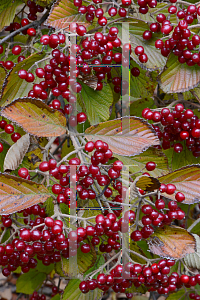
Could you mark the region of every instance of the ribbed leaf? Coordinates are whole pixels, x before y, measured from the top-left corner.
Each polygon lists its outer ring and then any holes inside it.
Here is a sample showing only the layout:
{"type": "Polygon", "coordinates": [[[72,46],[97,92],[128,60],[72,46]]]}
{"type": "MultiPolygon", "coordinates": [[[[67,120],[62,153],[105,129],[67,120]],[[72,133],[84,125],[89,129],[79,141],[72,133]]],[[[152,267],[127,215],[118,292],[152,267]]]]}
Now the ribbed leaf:
{"type": "Polygon", "coordinates": [[[6,70],[3,66],[4,65],[0,64],[0,92],[2,90],[5,79],[7,75],[7,71],[6,70]]]}
{"type": "Polygon", "coordinates": [[[78,8],[74,6],[74,4],[73,0],[58,0],[52,7],[51,11],[47,20],[44,24],[49,25],[55,28],[60,29],[68,27],[72,22],[80,23],[84,23],[84,26],[88,25],[89,26],[90,25],[86,20],[84,15],[78,13],[78,8]]]}
{"type": "Polygon", "coordinates": [[[7,170],[14,170],[18,168],[22,161],[29,147],[30,143],[30,139],[29,134],[25,134],[27,135],[22,136],[17,142],[10,147],[6,155],[4,162],[4,171],[7,170]]]}
{"type": "Polygon", "coordinates": [[[30,98],[24,98],[20,99],[17,99],[2,110],[1,115],[16,123],[20,126],[27,132],[34,135],[42,137],[47,137],[60,136],[66,132],[66,119],[64,115],[60,112],[50,108],[50,107],[42,102],[42,101],[30,98]]]}
{"type": "MultiPolygon", "coordinates": [[[[163,176],[158,178],[160,182],[165,184],[170,183],[174,184],[176,187],[176,191],[184,193],[185,197],[185,200],[181,203],[189,204],[198,203],[200,200],[200,165],[190,165],[192,166],[187,166],[182,168],[163,176]]],[[[172,200],[175,200],[175,194],[171,195],[169,195],[165,193],[162,194],[162,195],[172,200]]]]}
{"type": "Polygon", "coordinates": [[[41,184],[37,184],[31,181],[22,179],[21,178],[3,173],[4,174],[0,174],[0,215],[5,214],[10,214],[27,208],[35,204],[42,203],[46,201],[51,195],[45,186],[41,184]]]}
{"type": "Polygon", "coordinates": [[[166,299],[169,300],[178,300],[186,298],[182,296],[186,295],[185,294],[185,290],[183,289],[181,289],[175,292],[170,294],[166,299]]]}
{"type": "MultiPolygon", "coordinates": [[[[23,69],[27,70],[35,64],[33,63],[35,63],[44,58],[45,54],[46,53],[36,53],[31,55],[25,59],[21,62],[15,65],[6,78],[4,82],[3,91],[0,102],[0,106],[4,106],[10,104],[14,99],[27,96],[29,91],[32,89],[33,85],[32,83],[29,83],[24,80],[19,78],[18,73],[19,70],[23,69]]],[[[36,67],[35,65],[35,68],[32,68],[31,72],[33,72],[36,67]]],[[[39,62],[38,67],[42,67],[39,62]]],[[[37,83],[37,80],[35,80],[35,83],[37,83]]]]}
{"type": "MultiPolygon", "coordinates": [[[[130,24],[129,29],[130,27],[130,42],[132,46],[132,51],[131,56],[142,68],[150,70],[154,70],[163,69],[166,63],[166,58],[162,56],[159,50],[155,48],[155,40],[159,38],[159,34],[156,34],[156,36],[147,41],[143,39],[143,33],[145,30],[149,30],[149,26],[144,21],[140,21],[132,19],[131,20],[130,22],[136,23],[134,24],[130,24]],[[144,50],[148,57],[148,59],[147,63],[142,64],[139,60],[137,54],[136,56],[134,50],[136,46],[136,45],[140,45],[144,47],[144,50]]],[[[127,34],[129,34],[128,31],[127,34]]]]}
{"type": "Polygon", "coordinates": [[[194,253],[187,255],[184,259],[185,263],[188,267],[200,270],[200,237],[198,235],[194,234],[192,235],[195,237],[196,243],[196,253],[194,253]]]}
{"type": "Polygon", "coordinates": [[[191,67],[186,64],[180,64],[177,57],[173,54],[171,54],[168,60],[166,65],[166,69],[164,70],[160,76],[161,89],[166,93],[178,93],[187,91],[194,88],[195,87],[200,83],[200,70],[199,66],[195,65],[191,67]]]}
{"type": "Polygon", "coordinates": [[[161,228],[157,228],[154,234],[151,235],[150,239],[149,243],[148,241],[150,251],[155,254],[162,257],[168,257],[176,259],[180,259],[185,257],[188,254],[195,253],[196,251],[196,241],[193,235],[191,234],[186,230],[180,227],[174,226],[168,226],[166,225],[161,228]]]}
{"type": "Polygon", "coordinates": [[[111,88],[109,84],[105,85],[101,91],[97,91],[93,89],[87,85],[82,82],[81,81],[82,89],[81,93],[82,94],[78,95],[78,99],[79,103],[83,109],[85,109],[88,119],[91,125],[97,124],[103,121],[107,121],[108,120],[110,115],[109,113],[109,109],[113,102],[113,94],[111,88]]]}
{"type": "Polygon", "coordinates": [[[6,26],[10,25],[10,22],[11,24],[15,15],[16,10],[19,5],[23,3],[21,0],[17,0],[13,1],[12,0],[4,1],[6,0],[1,0],[0,7],[0,30],[1,30],[6,26]]]}
{"type": "Polygon", "coordinates": [[[79,288],[79,284],[81,283],[81,280],[77,279],[71,279],[68,284],[64,291],[63,295],[62,300],[97,300],[101,299],[102,295],[102,294],[101,290],[97,289],[96,289],[85,294],[82,293],[79,288]]]}
{"type": "Polygon", "coordinates": [[[109,148],[113,151],[113,153],[125,156],[131,156],[139,154],[151,146],[157,145],[161,144],[156,134],[151,126],[147,122],[140,118],[136,117],[125,117],[121,119],[117,119],[105,122],[98,125],[89,127],[85,132],[87,140],[97,141],[96,140],[100,139],[104,141],[109,144],[109,148]]]}
{"type": "Polygon", "coordinates": [[[168,160],[166,156],[161,150],[151,147],[139,155],[137,155],[133,157],[126,157],[121,155],[115,154],[114,156],[116,157],[124,163],[124,165],[129,165],[129,169],[132,173],[137,172],[141,170],[145,167],[146,163],[150,161],[154,161],[156,164],[156,169],[150,172],[152,176],[157,177],[165,174],[169,172],[168,165],[168,160]]]}
{"type": "Polygon", "coordinates": [[[17,279],[16,288],[17,293],[29,294],[29,295],[33,293],[34,291],[39,289],[46,278],[47,275],[46,274],[35,269],[31,269],[28,273],[24,274],[21,274],[19,278],[17,279]]]}

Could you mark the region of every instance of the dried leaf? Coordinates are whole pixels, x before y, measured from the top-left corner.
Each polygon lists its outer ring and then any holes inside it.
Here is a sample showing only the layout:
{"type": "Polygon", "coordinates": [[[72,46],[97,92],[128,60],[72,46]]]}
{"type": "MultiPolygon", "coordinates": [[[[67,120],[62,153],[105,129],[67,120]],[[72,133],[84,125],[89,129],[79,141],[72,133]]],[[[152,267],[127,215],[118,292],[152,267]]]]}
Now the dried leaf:
{"type": "Polygon", "coordinates": [[[155,233],[151,235],[150,239],[149,243],[148,241],[150,251],[155,254],[162,257],[169,257],[175,259],[179,259],[183,258],[188,254],[195,253],[196,251],[196,242],[194,236],[191,234],[186,230],[180,227],[176,226],[167,226],[167,225],[160,228],[158,228],[155,232],[155,233]]]}
{"type": "Polygon", "coordinates": [[[200,237],[198,235],[194,234],[193,235],[196,241],[196,253],[188,254],[184,259],[185,264],[189,267],[192,268],[199,270],[200,270],[200,237]]]}
{"type": "Polygon", "coordinates": [[[7,106],[2,110],[1,115],[16,123],[20,126],[27,132],[33,135],[43,137],[47,137],[60,136],[66,132],[66,119],[64,115],[60,112],[50,108],[50,107],[42,102],[42,101],[30,98],[19,98],[7,106]]]}
{"type": "Polygon", "coordinates": [[[125,117],[101,123],[97,125],[89,127],[85,132],[85,137],[89,140],[95,141],[99,139],[107,143],[108,143],[109,147],[114,153],[125,156],[133,156],[139,154],[151,146],[161,144],[155,132],[150,124],[142,119],[137,117],[125,117]],[[123,127],[123,132],[121,131],[123,127]]]}
{"type": "Polygon", "coordinates": [[[4,162],[4,171],[7,170],[14,170],[18,168],[22,161],[29,147],[30,143],[30,139],[29,134],[25,134],[27,135],[22,136],[19,140],[10,147],[6,155],[4,162]]]}
{"type": "Polygon", "coordinates": [[[191,67],[186,64],[180,64],[178,61],[178,57],[173,54],[171,54],[168,60],[166,65],[166,69],[161,73],[160,77],[161,89],[166,93],[178,93],[187,91],[194,88],[195,87],[200,83],[200,70],[198,65],[195,65],[191,67]]]}
{"type": "Polygon", "coordinates": [[[5,173],[1,173],[0,176],[0,215],[5,214],[10,214],[27,208],[35,204],[42,203],[46,201],[51,195],[46,187],[41,184],[37,184],[34,182],[20,178],[15,176],[9,175],[5,173]]]}
{"type": "Polygon", "coordinates": [[[160,186],[160,184],[159,180],[153,177],[149,176],[138,176],[140,177],[139,180],[137,176],[136,183],[136,187],[142,189],[144,191],[150,192],[156,190],[158,190],[160,186]]]}
{"type": "Polygon", "coordinates": [[[87,22],[84,15],[79,13],[78,12],[78,8],[74,6],[74,4],[73,0],[59,0],[52,6],[51,11],[47,20],[45,23],[46,25],[51,26],[58,29],[62,29],[67,27],[73,22],[80,23],[84,23],[84,26],[88,26],[91,24],[87,22]]]}
{"type": "MultiPolygon", "coordinates": [[[[190,204],[197,203],[200,201],[200,165],[190,165],[192,166],[187,166],[182,168],[163,176],[158,178],[160,182],[166,184],[171,183],[175,185],[176,187],[176,191],[184,193],[185,197],[185,199],[182,203],[186,204],[190,204]]],[[[175,194],[171,195],[169,195],[165,193],[161,194],[169,199],[174,200],[175,200],[175,194]]]]}

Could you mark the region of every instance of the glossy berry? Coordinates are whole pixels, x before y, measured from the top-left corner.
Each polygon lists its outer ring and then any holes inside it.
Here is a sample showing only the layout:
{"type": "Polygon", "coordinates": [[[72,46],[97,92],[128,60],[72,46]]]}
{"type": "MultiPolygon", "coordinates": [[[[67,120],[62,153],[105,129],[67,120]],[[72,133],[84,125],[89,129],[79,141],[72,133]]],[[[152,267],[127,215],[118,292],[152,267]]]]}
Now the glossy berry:
{"type": "Polygon", "coordinates": [[[153,171],[156,167],[156,166],[155,162],[149,161],[151,162],[146,163],[146,166],[145,166],[148,172],[149,171],[153,171]]]}

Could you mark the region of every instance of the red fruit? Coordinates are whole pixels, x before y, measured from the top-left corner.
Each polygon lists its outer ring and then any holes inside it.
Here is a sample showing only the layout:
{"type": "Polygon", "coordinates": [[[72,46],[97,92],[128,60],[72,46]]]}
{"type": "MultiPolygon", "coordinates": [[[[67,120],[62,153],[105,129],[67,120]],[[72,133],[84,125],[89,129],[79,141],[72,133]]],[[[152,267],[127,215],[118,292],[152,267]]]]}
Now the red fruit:
{"type": "Polygon", "coordinates": [[[151,161],[145,164],[147,165],[145,166],[148,172],[149,171],[153,171],[156,167],[156,163],[151,161]]]}
{"type": "Polygon", "coordinates": [[[36,34],[36,30],[34,28],[31,28],[27,29],[27,34],[30,36],[35,36],[36,34]]]}

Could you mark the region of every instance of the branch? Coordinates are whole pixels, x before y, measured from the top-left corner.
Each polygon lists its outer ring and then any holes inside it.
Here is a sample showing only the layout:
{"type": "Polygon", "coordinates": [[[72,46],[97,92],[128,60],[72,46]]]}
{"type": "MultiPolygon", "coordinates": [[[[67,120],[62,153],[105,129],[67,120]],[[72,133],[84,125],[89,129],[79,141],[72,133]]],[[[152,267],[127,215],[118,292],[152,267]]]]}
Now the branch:
{"type": "Polygon", "coordinates": [[[36,21],[34,21],[25,26],[20,28],[15,31],[14,31],[5,37],[1,40],[0,41],[0,45],[2,44],[11,38],[15,36],[19,33],[30,28],[36,28],[40,26],[47,18],[49,14],[49,10],[48,13],[47,11],[40,20],[36,21]]]}

